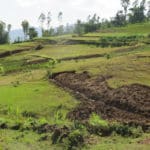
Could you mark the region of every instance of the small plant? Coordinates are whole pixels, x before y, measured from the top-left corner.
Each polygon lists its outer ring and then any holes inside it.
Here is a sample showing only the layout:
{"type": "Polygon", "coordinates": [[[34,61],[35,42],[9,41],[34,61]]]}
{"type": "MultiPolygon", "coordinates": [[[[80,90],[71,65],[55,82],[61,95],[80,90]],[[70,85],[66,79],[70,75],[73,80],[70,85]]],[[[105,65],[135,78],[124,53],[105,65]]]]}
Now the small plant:
{"type": "Polygon", "coordinates": [[[37,128],[38,124],[36,120],[32,118],[28,118],[27,121],[26,119],[22,127],[22,130],[35,130],[37,128]]]}
{"type": "Polygon", "coordinates": [[[37,118],[37,114],[35,112],[27,111],[23,111],[22,114],[23,117],[28,117],[37,118]]]}
{"type": "Polygon", "coordinates": [[[78,121],[74,121],[74,122],[73,126],[74,124],[73,128],[75,129],[78,129],[83,131],[86,130],[85,126],[78,121]]]}
{"type": "Polygon", "coordinates": [[[3,75],[5,75],[5,71],[3,66],[2,65],[1,63],[0,65],[0,73],[3,75]]]}
{"type": "Polygon", "coordinates": [[[110,54],[106,54],[106,58],[109,59],[111,58],[110,54]]]}
{"type": "Polygon", "coordinates": [[[131,132],[131,136],[134,138],[138,138],[138,137],[142,136],[143,132],[142,127],[138,126],[140,127],[132,127],[130,128],[131,132]]]}
{"type": "Polygon", "coordinates": [[[90,118],[89,120],[89,124],[87,126],[88,133],[89,132],[92,134],[96,134],[102,136],[106,136],[111,134],[111,133],[108,122],[100,118],[97,114],[93,113],[90,118]]]}
{"type": "Polygon", "coordinates": [[[84,141],[83,134],[79,131],[81,130],[76,130],[72,131],[69,135],[68,140],[68,150],[73,150],[71,149],[79,147],[83,146],[84,141]]]}
{"type": "Polygon", "coordinates": [[[0,129],[4,129],[7,128],[7,123],[8,123],[6,119],[0,118],[0,129]]]}
{"type": "Polygon", "coordinates": [[[38,124],[41,125],[48,124],[48,122],[45,118],[41,118],[38,120],[38,124]]]}
{"type": "Polygon", "coordinates": [[[127,125],[124,125],[119,123],[115,123],[113,124],[112,124],[110,128],[111,128],[111,130],[116,132],[118,134],[122,136],[129,137],[130,136],[136,138],[141,136],[143,132],[142,128],[140,127],[131,127],[127,125]]]}
{"type": "Polygon", "coordinates": [[[90,124],[94,126],[105,127],[103,128],[108,127],[108,122],[100,118],[100,116],[96,115],[98,114],[93,113],[90,118],[89,121],[90,124]]]}
{"type": "Polygon", "coordinates": [[[47,74],[48,78],[52,76],[53,72],[52,71],[54,68],[57,62],[56,60],[52,59],[48,62],[47,66],[48,70],[47,68],[47,74]]]}
{"type": "Polygon", "coordinates": [[[62,110],[57,110],[54,116],[55,121],[58,125],[59,123],[59,122],[64,120],[64,116],[62,112],[60,111],[62,110]]]}
{"type": "Polygon", "coordinates": [[[20,121],[16,120],[17,121],[13,121],[9,124],[9,128],[13,130],[18,130],[22,128],[22,123],[20,121]]]}
{"type": "Polygon", "coordinates": [[[14,87],[18,87],[20,84],[20,82],[18,81],[13,81],[15,82],[11,82],[12,86],[14,87]]]}

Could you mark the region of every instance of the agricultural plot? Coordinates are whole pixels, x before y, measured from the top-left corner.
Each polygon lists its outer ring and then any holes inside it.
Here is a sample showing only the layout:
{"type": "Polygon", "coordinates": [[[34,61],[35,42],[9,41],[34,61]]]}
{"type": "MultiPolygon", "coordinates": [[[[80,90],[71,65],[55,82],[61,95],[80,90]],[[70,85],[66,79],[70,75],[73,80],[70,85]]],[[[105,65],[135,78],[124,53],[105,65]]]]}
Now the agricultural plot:
{"type": "Polygon", "coordinates": [[[25,43],[0,46],[0,54],[6,52],[20,50],[18,53],[12,52],[8,55],[1,55],[0,62],[0,149],[23,150],[29,149],[33,150],[37,149],[84,149],[82,150],[91,149],[95,150],[102,149],[112,149],[114,150],[119,149],[123,150],[127,149],[132,150],[136,149],[149,150],[150,135],[149,131],[150,125],[150,46],[148,43],[149,38],[147,35],[149,24],[146,25],[139,24],[117,29],[117,28],[106,31],[89,34],[78,37],[73,37],[70,35],[51,38],[46,38],[34,39],[34,42],[25,43]],[[102,46],[100,37],[106,35],[107,40],[105,44],[111,41],[111,45],[102,46]],[[135,34],[134,28],[139,31],[138,40],[132,39],[135,34]],[[115,44],[121,39],[125,44],[119,45],[115,44]],[[21,51],[21,49],[28,47],[28,50],[21,51]],[[111,36],[116,37],[112,43],[111,36]],[[129,44],[126,43],[128,38],[129,44]],[[40,46],[40,49],[35,49],[40,46]]]}

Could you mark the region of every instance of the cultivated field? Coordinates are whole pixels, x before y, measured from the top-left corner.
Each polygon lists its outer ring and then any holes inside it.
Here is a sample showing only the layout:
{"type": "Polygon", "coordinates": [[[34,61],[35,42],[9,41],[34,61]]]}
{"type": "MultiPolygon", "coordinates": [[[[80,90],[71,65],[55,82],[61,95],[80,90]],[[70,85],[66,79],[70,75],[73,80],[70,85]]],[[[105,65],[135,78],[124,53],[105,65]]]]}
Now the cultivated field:
{"type": "Polygon", "coordinates": [[[104,150],[108,149],[117,150],[148,150],[150,142],[150,34],[150,23],[145,23],[141,24],[129,25],[127,27],[106,29],[99,32],[87,34],[80,37],[77,36],[67,35],[57,37],[39,38],[35,39],[31,42],[20,43],[18,44],[0,45],[0,149],[17,150],[45,150],[49,149],[59,150],[66,149],[70,150],[74,149],[91,150],[104,150]]]}

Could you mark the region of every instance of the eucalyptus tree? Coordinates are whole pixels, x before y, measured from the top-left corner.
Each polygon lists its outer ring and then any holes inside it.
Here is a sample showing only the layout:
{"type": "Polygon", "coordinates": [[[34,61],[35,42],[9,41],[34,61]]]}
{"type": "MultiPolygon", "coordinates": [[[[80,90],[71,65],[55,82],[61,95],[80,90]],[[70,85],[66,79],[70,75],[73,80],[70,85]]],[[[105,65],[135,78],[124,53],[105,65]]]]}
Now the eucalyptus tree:
{"type": "Polygon", "coordinates": [[[21,23],[24,34],[24,39],[27,40],[28,33],[29,29],[29,22],[27,20],[23,20],[25,21],[21,21],[23,22],[21,23]]]}
{"type": "Polygon", "coordinates": [[[130,0],[121,0],[121,4],[124,10],[125,18],[126,21],[127,15],[128,8],[130,4],[130,0]]]}
{"type": "Polygon", "coordinates": [[[51,16],[51,12],[49,11],[47,15],[47,29],[49,32],[50,28],[50,24],[52,20],[51,16]]]}
{"type": "Polygon", "coordinates": [[[129,22],[134,23],[142,22],[145,21],[146,18],[145,13],[146,8],[145,3],[146,5],[146,0],[142,0],[139,5],[139,1],[137,0],[135,0],[133,4],[132,8],[130,8],[131,13],[129,15],[129,22]]]}
{"type": "Polygon", "coordinates": [[[150,1],[147,2],[148,6],[147,17],[149,21],[150,19],[150,1]]]}
{"type": "Polygon", "coordinates": [[[8,33],[10,33],[12,26],[13,25],[9,24],[8,23],[7,28],[8,33]]]}
{"type": "Polygon", "coordinates": [[[29,33],[28,33],[30,40],[31,40],[36,37],[38,36],[38,34],[35,28],[34,27],[30,27],[29,29],[29,33]]]}
{"type": "Polygon", "coordinates": [[[0,44],[8,43],[8,32],[4,29],[6,29],[6,24],[2,21],[0,21],[0,44]]]}
{"type": "Polygon", "coordinates": [[[74,32],[79,36],[81,36],[84,32],[84,26],[82,22],[80,21],[82,20],[77,20],[77,24],[76,22],[74,32]]]}
{"type": "Polygon", "coordinates": [[[9,38],[8,36],[8,40],[10,43],[10,36],[11,26],[12,28],[11,24],[8,24],[7,27],[8,34],[9,38]]]}
{"type": "Polygon", "coordinates": [[[38,19],[41,25],[42,35],[43,37],[44,31],[44,23],[46,19],[46,17],[44,13],[41,13],[38,19]]]}
{"type": "Polygon", "coordinates": [[[62,20],[63,14],[64,13],[60,12],[58,14],[58,20],[61,26],[62,20]]]}
{"type": "Polygon", "coordinates": [[[63,13],[61,12],[58,13],[58,17],[59,27],[57,29],[57,34],[59,35],[63,34],[64,30],[64,26],[62,24],[63,13]]]}

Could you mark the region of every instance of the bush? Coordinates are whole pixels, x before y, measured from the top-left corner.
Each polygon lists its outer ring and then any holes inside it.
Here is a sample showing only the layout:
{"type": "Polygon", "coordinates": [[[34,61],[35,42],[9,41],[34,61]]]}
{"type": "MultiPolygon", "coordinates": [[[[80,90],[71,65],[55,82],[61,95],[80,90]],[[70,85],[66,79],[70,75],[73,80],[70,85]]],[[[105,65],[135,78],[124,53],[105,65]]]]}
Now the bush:
{"type": "Polygon", "coordinates": [[[5,71],[3,66],[4,65],[0,64],[0,74],[5,75],[5,71]]]}
{"type": "Polygon", "coordinates": [[[8,127],[7,124],[8,123],[7,120],[6,120],[2,118],[0,118],[0,129],[6,129],[8,127]]]}
{"type": "Polygon", "coordinates": [[[79,131],[81,130],[75,130],[69,134],[68,141],[68,150],[72,150],[74,146],[75,148],[78,147],[79,147],[83,145],[84,141],[83,134],[79,131]]]}
{"type": "Polygon", "coordinates": [[[23,117],[27,117],[38,118],[36,113],[35,112],[27,111],[23,111],[22,114],[23,117]]]}
{"type": "Polygon", "coordinates": [[[36,46],[35,49],[35,50],[39,50],[43,49],[43,46],[40,44],[36,46]]]}
{"type": "Polygon", "coordinates": [[[104,136],[107,136],[111,134],[108,122],[102,119],[96,114],[93,113],[90,118],[89,120],[89,124],[87,126],[87,130],[92,134],[96,134],[102,136],[100,135],[104,136]]]}
{"type": "Polygon", "coordinates": [[[29,118],[26,120],[25,121],[22,127],[22,130],[36,130],[38,125],[38,123],[35,119],[29,118]]]}
{"type": "Polygon", "coordinates": [[[139,36],[135,35],[136,36],[128,36],[114,37],[101,37],[100,39],[100,43],[101,47],[110,47],[108,46],[115,47],[126,46],[135,45],[137,44],[139,40],[143,38],[143,36],[139,36]]]}
{"type": "Polygon", "coordinates": [[[130,127],[130,126],[117,123],[113,123],[115,124],[112,124],[110,128],[111,128],[111,131],[114,131],[118,134],[122,136],[129,137],[130,136],[136,138],[141,136],[143,132],[142,128],[140,127],[130,127]]]}
{"type": "Polygon", "coordinates": [[[89,123],[94,126],[98,126],[104,128],[106,127],[107,129],[108,125],[108,122],[100,118],[97,114],[94,113],[90,116],[89,123]]]}

